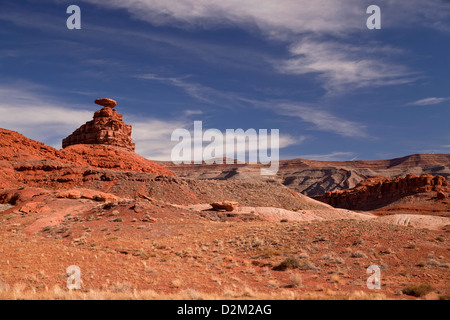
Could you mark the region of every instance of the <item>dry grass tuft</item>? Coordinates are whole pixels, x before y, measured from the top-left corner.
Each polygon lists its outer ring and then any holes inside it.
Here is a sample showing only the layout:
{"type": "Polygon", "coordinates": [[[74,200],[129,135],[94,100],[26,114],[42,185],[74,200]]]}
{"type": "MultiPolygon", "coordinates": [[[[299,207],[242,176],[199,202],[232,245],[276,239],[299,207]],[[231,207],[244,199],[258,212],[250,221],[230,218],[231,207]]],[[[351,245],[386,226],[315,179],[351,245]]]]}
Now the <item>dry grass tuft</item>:
{"type": "Polygon", "coordinates": [[[404,294],[416,297],[421,297],[425,295],[434,291],[435,290],[431,285],[427,284],[422,284],[418,285],[410,285],[404,288],[402,291],[404,294]]]}

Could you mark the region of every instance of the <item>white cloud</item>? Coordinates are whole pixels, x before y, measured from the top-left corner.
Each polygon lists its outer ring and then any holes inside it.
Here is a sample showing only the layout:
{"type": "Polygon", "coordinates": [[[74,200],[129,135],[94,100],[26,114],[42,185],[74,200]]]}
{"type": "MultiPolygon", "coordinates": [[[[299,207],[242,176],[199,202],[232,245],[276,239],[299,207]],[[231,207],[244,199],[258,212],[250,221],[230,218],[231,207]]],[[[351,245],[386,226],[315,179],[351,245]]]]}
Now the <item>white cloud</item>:
{"type": "Polygon", "coordinates": [[[148,80],[153,80],[169,84],[178,87],[182,89],[189,95],[201,101],[210,103],[214,101],[210,98],[218,93],[211,88],[203,86],[199,84],[186,81],[184,79],[188,77],[163,77],[153,74],[146,74],[142,75],[138,75],[135,77],[148,80]]]}
{"type": "Polygon", "coordinates": [[[170,160],[172,148],[176,145],[177,142],[172,142],[171,139],[172,132],[176,129],[181,128],[186,128],[192,124],[179,120],[160,120],[151,118],[141,119],[136,119],[130,116],[127,122],[132,125],[132,137],[133,141],[136,145],[136,153],[151,160],[170,160]]]}
{"type": "Polygon", "coordinates": [[[203,111],[201,110],[185,110],[184,113],[186,117],[188,117],[194,115],[202,115],[203,113],[203,111]]]}
{"type": "MultiPolygon", "coordinates": [[[[101,6],[127,10],[135,17],[155,25],[168,25],[189,28],[199,27],[204,28],[231,25],[246,28],[253,27],[257,28],[269,36],[283,38],[290,34],[298,34],[307,32],[335,34],[343,33],[347,34],[356,30],[364,30],[367,17],[366,10],[371,3],[358,0],[348,0],[344,1],[326,0],[317,1],[305,0],[226,0],[112,0],[108,1],[98,0],[84,0],[101,6]]],[[[390,27],[395,26],[403,27],[411,24],[416,27],[423,26],[442,28],[448,24],[448,3],[444,1],[430,1],[412,0],[408,1],[386,0],[378,0],[377,5],[381,7],[383,18],[383,24],[390,27]]]]}
{"type": "MultiPolygon", "coordinates": [[[[225,92],[187,80],[191,76],[165,77],[149,73],[151,74],[134,75],[137,78],[156,81],[180,88],[188,95],[195,99],[204,103],[218,106],[221,108],[233,108],[242,104],[244,100],[238,95],[232,92],[225,92]]],[[[198,115],[198,111],[196,111],[198,115]]]]}
{"type": "MultiPolygon", "coordinates": [[[[334,93],[355,88],[374,86],[398,84],[402,84],[414,81],[415,79],[411,77],[412,73],[402,66],[394,64],[379,58],[384,48],[373,49],[369,46],[357,46],[340,42],[324,41],[307,37],[290,46],[291,58],[284,60],[275,62],[275,66],[281,73],[296,74],[318,74],[328,92],[334,93]]],[[[388,47],[385,50],[389,52],[399,51],[388,47]]]]}
{"type": "MultiPolygon", "coordinates": [[[[165,122],[160,125],[151,123],[147,124],[142,122],[133,124],[137,129],[132,137],[136,142],[141,141],[152,142],[148,144],[151,149],[147,150],[143,149],[146,144],[140,143],[141,149],[136,151],[141,154],[148,154],[152,152],[151,160],[163,160],[167,161],[171,160],[171,153],[174,146],[181,142],[186,143],[190,145],[190,160],[194,161],[194,154],[199,154],[204,156],[203,160],[215,158],[221,158],[225,156],[227,151],[226,130],[221,131],[219,130],[213,134],[214,139],[210,141],[203,135],[206,130],[215,128],[202,128],[202,136],[196,135],[192,128],[192,124],[188,123],[181,123],[175,124],[169,128],[165,122]],[[170,141],[172,132],[176,129],[186,129],[189,133],[190,140],[170,141]],[[208,147],[220,152],[212,157],[207,151],[208,147]],[[219,138],[219,145],[216,145],[216,138],[219,138]],[[153,128],[160,129],[155,133],[153,128]]],[[[237,130],[240,128],[234,128],[234,133],[232,133],[235,139],[233,143],[235,153],[233,158],[238,157],[240,161],[250,161],[250,153],[257,158],[261,151],[258,142],[261,136],[259,130],[243,129],[243,131],[237,130]]],[[[304,136],[296,137],[286,134],[279,134],[277,145],[271,146],[272,136],[272,130],[267,130],[268,149],[276,148],[281,149],[294,145],[298,145],[308,138],[304,136]]]]}
{"type": "Polygon", "coordinates": [[[407,105],[422,106],[439,104],[443,102],[448,101],[450,100],[450,97],[443,97],[439,98],[433,97],[429,97],[431,98],[427,98],[415,101],[407,104],[407,105]]]}
{"type": "MultiPolygon", "coordinates": [[[[21,83],[14,86],[0,86],[0,127],[18,132],[31,139],[43,142],[57,149],[61,148],[62,139],[66,137],[85,122],[92,120],[94,111],[100,107],[93,104],[90,111],[86,107],[53,98],[36,92],[36,89],[44,89],[29,83],[21,83]]],[[[138,118],[124,113],[124,121],[133,126],[132,137],[136,145],[136,153],[151,159],[169,159],[172,146],[170,140],[172,131],[176,128],[188,126],[185,122],[178,120],[164,120],[152,118],[138,118]]]]}
{"type": "Polygon", "coordinates": [[[277,36],[282,32],[290,32],[297,33],[306,31],[323,32],[335,32],[355,28],[359,28],[364,24],[348,24],[349,20],[354,22],[360,8],[357,0],[349,0],[344,3],[331,0],[322,0],[320,4],[305,0],[281,0],[277,1],[269,0],[167,0],[163,1],[157,0],[114,0],[110,1],[88,0],[86,1],[109,7],[126,9],[135,17],[155,25],[174,25],[182,27],[198,27],[205,28],[228,25],[233,25],[246,28],[255,27],[263,31],[268,35],[277,36]]]}
{"type": "Polygon", "coordinates": [[[61,107],[69,105],[65,102],[57,101],[46,95],[35,93],[41,87],[28,83],[20,83],[13,86],[0,86],[0,127],[18,132],[34,140],[40,141],[57,148],[61,148],[61,140],[82,124],[92,118],[93,112],[81,108],[79,105],[72,104],[68,107],[61,107]]]}
{"type": "Polygon", "coordinates": [[[285,104],[279,104],[275,110],[277,113],[291,117],[299,117],[302,121],[314,124],[313,125],[315,130],[330,132],[343,136],[356,138],[363,137],[367,138],[369,136],[366,130],[366,126],[357,122],[346,120],[334,115],[328,111],[315,107],[293,104],[283,103],[285,104]]]}
{"type": "Polygon", "coordinates": [[[311,160],[324,161],[350,161],[354,160],[355,156],[355,152],[331,152],[333,153],[325,154],[310,154],[297,156],[300,158],[311,160]]]}

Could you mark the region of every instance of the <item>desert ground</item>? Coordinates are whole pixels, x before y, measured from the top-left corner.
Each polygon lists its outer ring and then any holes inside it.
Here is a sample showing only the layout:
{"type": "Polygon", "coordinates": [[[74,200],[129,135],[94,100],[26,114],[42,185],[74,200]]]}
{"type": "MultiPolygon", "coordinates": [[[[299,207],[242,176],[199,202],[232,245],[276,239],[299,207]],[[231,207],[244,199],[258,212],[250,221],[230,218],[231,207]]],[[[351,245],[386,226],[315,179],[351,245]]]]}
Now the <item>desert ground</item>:
{"type": "Polygon", "coordinates": [[[410,299],[417,298],[403,293],[409,286],[430,285],[430,291],[419,297],[427,299],[448,299],[450,264],[448,250],[449,228],[439,224],[432,229],[402,225],[397,221],[375,218],[366,219],[348,218],[277,222],[264,220],[257,216],[234,214],[209,210],[201,211],[178,208],[166,203],[141,199],[101,203],[86,199],[47,199],[40,196],[45,204],[58,211],[58,218],[51,208],[47,213],[10,213],[1,215],[1,285],[0,298],[5,299],[69,299],[73,298],[112,299],[116,298],[169,299],[410,299]],[[82,273],[82,290],[69,291],[66,287],[66,268],[71,265],[79,266],[82,273]],[[366,285],[367,277],[366,269],[374,264],[381,268],[381,289],[369,290],[366,285]]]}

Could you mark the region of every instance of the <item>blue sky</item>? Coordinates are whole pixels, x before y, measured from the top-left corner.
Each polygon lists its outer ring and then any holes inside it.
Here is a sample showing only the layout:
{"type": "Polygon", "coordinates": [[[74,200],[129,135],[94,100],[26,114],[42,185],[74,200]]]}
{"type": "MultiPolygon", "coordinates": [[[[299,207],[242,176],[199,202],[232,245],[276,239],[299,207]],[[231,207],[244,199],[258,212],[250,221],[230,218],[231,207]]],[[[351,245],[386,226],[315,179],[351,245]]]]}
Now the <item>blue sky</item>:
{"type": "Polygon", "coordinates": [[[192,128],[194,120],[202,120],[204,129],[280,129],[280,155],[282,159],[301,157],[320,160],[385,159],[416,153],[450,153],[450,5],[449,1],[393,0],[374,1],[236,0],[153,0],[17,1],[1,0],[0,5],[0,127],[16,131],[60,149],[62,139],[91,118],[97,107],[93,102],[96,98],[110,97],[118,101],[117,109],[132,126],[137,153],[151,159],[168,160],[174,143],[169,140],[175,128],[192,128]],[[381,8],[381,30],[370,30],[366,28],[367,6],[375,4],[381,8]],[[81,30],[68,30],[66,8],[73,3],[81,8],[81,30]]]}

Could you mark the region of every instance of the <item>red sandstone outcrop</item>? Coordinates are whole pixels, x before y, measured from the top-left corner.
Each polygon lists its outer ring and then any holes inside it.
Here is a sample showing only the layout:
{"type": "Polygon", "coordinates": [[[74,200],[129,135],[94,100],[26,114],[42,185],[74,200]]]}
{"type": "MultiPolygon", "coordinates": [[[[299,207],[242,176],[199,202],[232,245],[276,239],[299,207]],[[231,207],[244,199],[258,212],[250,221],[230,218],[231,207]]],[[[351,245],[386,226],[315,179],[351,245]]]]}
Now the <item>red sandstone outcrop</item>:
{"type": "Polygon", "coordinates": [[[117,196],[112,194],[88,189],[72,189],[68,190],[62,191],[56,194],[56,198],[79,199],[81,198],[93,200],[103,202],[113,202],[118,200],[117,196]]]}
{"type": "MultiPolygon", "coordinates": [[[[443,200],[450,191],[450,182],[441,176],[435,176],[427,174],[419,176],[410,174],[405,177],[401,177],[387,178],[378,176],[369,178],[360,183],[355,187],[351,189],[329,192],[319,196],[314,196],[313,198],[331,205],[337,208],[343,208],[353,210],[373,210],[382,208],[395,203],[399,205],[402,199],[408,197],[409,207],[414,208],[420,208],[426,201],[430,211],[434,211],[440,203],[431,200],[443,200]],[[428,195],[428,197],[420,197],[421,194],[428,195]],[[413,198],[420,199],[421,203],[413,198]]],[[[448,209],[448,205],[444,202],[444,207],[448,209]]]]}
{"type": "Polygon", "coordinates": [[[105,106],[100,110],[96,111],[92,120],[83,125],[72,133],[72,134],[63,140],[62,147],[65,148],[72,145],[83,144],[99,144],[120,147],[131,151],[135,151],[135,145],[132,141],[131,137],[132,127],[123,122],[123,116],[117,112],[114,108],[116,104],[115,100],[103,98],[105,99],[96,99],[96,103],[105,106]]]}

